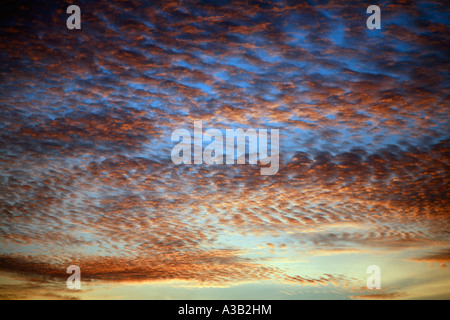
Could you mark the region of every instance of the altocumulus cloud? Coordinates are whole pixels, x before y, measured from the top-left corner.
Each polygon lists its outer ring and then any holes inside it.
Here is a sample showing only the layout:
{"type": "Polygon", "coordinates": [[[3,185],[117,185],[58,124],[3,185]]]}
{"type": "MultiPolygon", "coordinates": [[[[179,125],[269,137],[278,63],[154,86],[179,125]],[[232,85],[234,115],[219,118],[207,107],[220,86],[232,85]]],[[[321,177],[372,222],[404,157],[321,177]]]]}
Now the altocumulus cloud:
{"type": "MultiPolygon", "coordinates": [[[[449,166],[449,33],[447,4],[442,1],[418,1],[407,5],[394,1],[382,1],[382,29],[376,32],[365,29],[365,7],[356,1],[326,1],[315,4],[290,2],[204,1],[81,1],[82,30],[66,30],[66,4],[43,1],[4,1],[1,8],[0,123],[0,271],[19,274],[30,280],[30,287],[66,279],[65,267],[78,263],[86,280],[127,281],[184,280],[206,286],[270,280],[299,286],[356,284],[354,278],[332,271],[317,276],[278,262],[295,260],[298,255],[308,258],[346,254],[385,254],[402,252],[409,261],[448,262],[449,166]],[[170,160],[170,133],[177,128],[191,128],[194,121],[202,120],[205,128],[280,128],[280,170],[275,176],[261,176],[257,165],[174,165],[170,160]]],[[[25,287],[16,292],[5,284],[2,288],[5,297],[29,297],[25,287]]],[[[397,290],[365,298],[399,298],[408,296],[397,290]]],[[[58,298],[71,298],[70,294],[62,293],[58,298]]]]}

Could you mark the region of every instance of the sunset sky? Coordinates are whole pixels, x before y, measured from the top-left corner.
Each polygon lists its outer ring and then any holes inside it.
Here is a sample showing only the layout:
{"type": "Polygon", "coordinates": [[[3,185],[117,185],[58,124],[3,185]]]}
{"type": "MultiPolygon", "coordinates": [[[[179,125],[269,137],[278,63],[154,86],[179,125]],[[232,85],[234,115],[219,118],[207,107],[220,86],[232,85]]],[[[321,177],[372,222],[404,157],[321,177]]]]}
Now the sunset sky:
{"type": "Polygon", "coordinates": [[[0,14],[0,299],[450,299],[450,7],[447,1],[202,1],[198,0],[170,1],[31,1],[2,0],[0,14]],[[194,121],[202,121],[204,129],[278,129],[280,134],[280,166],[276,175],[260,175],[260,165],[173,164],[171,133],[178,128],[193,131],[194,121]],[[73,3],[81,7],[81,30],[68,30],[66,8],[73,3]],[[76,264],[81,270],[81,291],[66,288],[67,266],[76,264]],[[366,25],[368,5],[381,7],[381,30],[369,30],[366,25]],[[373,264],[381,267],[381,289],[368,290],[366,269],[373,264]]]}

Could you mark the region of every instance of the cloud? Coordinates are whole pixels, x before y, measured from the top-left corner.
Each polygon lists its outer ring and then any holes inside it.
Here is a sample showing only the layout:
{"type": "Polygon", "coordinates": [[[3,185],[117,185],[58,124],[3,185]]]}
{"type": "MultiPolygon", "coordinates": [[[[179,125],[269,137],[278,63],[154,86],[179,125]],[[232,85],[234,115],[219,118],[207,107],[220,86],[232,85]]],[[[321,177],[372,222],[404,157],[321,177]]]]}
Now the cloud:
{"type": "Polygon", "coordinates": [[[383,293],[367,294],[355,296],[352,296],[353,299],[364,300],[389,300],[404,299],[408,296],[406,293],[402,292],[393,292],[389,293],[383,293]]]}
{"type": "Polygon", "coordinates": [[[431,247],[448,247],[448,231],[450,159],[448,108],[449,57],[446,43],[449,33],[443,2],[421,1],[407,6],[399,2],[383,3],[383,30],[371,32],[365,28],[365,8],[358,1],[330,1],[318,4],[256,1],[188,2],[170,1],[138,3],[127,1],[83,1],[81,31],[66,30],[66,4],[43,1],[4,1],[0,13],[1,53],[0,80],[0,226],[2,271],[58,277],[65,264],[76,260],[83,264],[87,279],[134,281],[180,279],[214,284],[267,279],[302,284],[335,283],[337,275],[317,276],[294,272],[275,262],[280,254],[288,261],[298,249],[312,256],[334,257],[343,254],[406,252],[407,258],[422,250],[424,255],[412,260],[446,263],[444,253],[431,252],[431,247]],[[184,128],[192,131],[193,122],[199,120],[208,128],[263,128],[280,130],[280,168],[276,176],[261,176],[258,165],[174,165],[170,160],[172,130],[184,128]]]}
{"type": "Polygon", "coordinates": [[[443,268],[448,267],[446,263],[450,262],[450,251],[449,249],[445,249],[438,252],[436,252],[430,253],[420,257],[411,258],[410,261],[418,262],[439,263],[440,263],[441,267],[443,268]]]}

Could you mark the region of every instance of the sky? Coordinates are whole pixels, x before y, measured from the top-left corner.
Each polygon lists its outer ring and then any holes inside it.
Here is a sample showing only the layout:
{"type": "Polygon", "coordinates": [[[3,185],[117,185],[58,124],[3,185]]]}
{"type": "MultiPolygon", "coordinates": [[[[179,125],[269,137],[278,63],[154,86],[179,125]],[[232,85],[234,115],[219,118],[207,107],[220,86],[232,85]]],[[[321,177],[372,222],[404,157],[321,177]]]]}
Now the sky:
{"type": "Polygon", "coordinates": [[[447,1],[224,1],[20,1],[4,0],[0,12],[0,299],[450,299],[450,122],[450,27],[450,10],[447,1]],[[278,129],[280,165],[276,175],[260,175],[261,164],[173,164],[171,132],[180,128],[193,132],[194,121],[202,121],[203,129],[278,129]],[[81,29],[68,30],[66,8],[73,3],[81,8],[81,29]],[[366,25],[368,5],[378,5],[381,10],[381,29],[369,30],[366,25]],[[66,287],[69,265],[80,266],[81,290],[66,287]],[[381,289],[369,289],[367,267],[379,266],[381,289]]]}

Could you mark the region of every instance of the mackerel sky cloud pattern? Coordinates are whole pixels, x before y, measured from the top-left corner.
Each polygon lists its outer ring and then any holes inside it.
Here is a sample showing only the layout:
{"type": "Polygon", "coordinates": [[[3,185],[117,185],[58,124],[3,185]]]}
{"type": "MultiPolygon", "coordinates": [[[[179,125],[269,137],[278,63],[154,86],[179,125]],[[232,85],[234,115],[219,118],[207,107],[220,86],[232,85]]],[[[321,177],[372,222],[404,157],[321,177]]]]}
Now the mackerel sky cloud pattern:
{"type": "Polygon", "coordinates": [[[67,2],[2,0],[0,27],[0,298],[203,298],[334,298],[341,299],[450,298],[449,211],[450,152],[449,93],[450,48],[449,7],[445,1],[382,1],[375,4],[356,1],[87,1],[67,2]],[[280,169],[275,176],[261,176],[259,165],[174,165],[169,157],[174,144],[170,138],[172,131],[181,128],[193,131],[193,122],[202,120],[204,129],[280,129],[280,169]],[[83,291],[66,289],[66,267],[73,264],[81,267],[83,291]],[[372,4],[381,6],[382,30],[366,29],[366,7],[372,4]],[[379,264],[382,275],[382,290],[366,289],[366,267],[379,264]],[[81,7],[81,30],[66,29],[66,8],[73,3],[81,7]]]}

